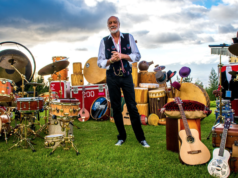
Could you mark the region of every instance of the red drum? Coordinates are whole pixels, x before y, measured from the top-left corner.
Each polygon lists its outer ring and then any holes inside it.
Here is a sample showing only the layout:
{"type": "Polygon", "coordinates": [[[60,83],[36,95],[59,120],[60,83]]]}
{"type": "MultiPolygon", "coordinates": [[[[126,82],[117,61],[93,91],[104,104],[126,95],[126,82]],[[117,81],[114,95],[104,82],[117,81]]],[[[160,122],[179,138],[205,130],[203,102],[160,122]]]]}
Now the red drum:
{"type": "Polygon", "coordinates": [[[7,124],[5,123],[10,123],[11,121],[11,119],[9,115],[5,114],[4,115],[0,115],[0,118],[3,124],[4,123],[7,124]]]}
{"type": "Polygon", "coordinates": [[[10,102],[14,100],[14,96],[12,92],[13,90],[13,88],[14,82],[11,80],[3,78],[0,78],[0,101],[10,102]]]}
{"type": "Polygon", "coordinates": [[[140,115],[141,124],[143,125],[147,125],[147,121],[148,121],[147,117],[144,115],[140,115]]]}
{"type": "Polygon", "coordinates": [[[11,130],[11,125],[10,127],[11,120],[10,116],[6,114],[2,114],[4,115],[0,115],[0,136],[4,131],[4,129],[7,133],[8,134],[9,134],[11,130]]]}
{"type": "Polygon", "coordinates": [[[17,109],[20,111],[18,112],[29,113],[37,111],[43,111],[43,107],[44,101],[43,103],[44,99],[41,97],[27,97],[23,98],[17,98],[17,109]]]}
{"type": "Polygon", "coordinates": [[[4,114],[6,111],[7,110],[5,106],[0,106],[0,115],[4,114]]]}
{"type": "Polygon", "coordinates": [[[233,109],[234,113],[234,117],[237,118],[238,118],[238,99],[233,99],[235,100],[231,101],[231,108],[233,109]]]}

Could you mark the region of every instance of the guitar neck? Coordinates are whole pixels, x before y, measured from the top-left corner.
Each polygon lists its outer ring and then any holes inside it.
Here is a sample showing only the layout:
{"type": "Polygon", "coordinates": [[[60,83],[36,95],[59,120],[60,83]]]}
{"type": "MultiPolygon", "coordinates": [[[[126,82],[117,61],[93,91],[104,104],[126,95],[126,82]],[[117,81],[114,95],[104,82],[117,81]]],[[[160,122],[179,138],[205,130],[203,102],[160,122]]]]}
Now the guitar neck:
{"type": "Polygon", "coordinates": [[[222,139],[220,144],[220,148],[219,153],[218,155],[223,157],[225,147],[227,136],[228,129],[223,128],[225,129],[223,129],[222,139]]]}
{"type": "Polygon", "coordinates": [[[178,104],[178,105],[180,112],[183,122],[187,137],[188,136],[192,136],[188,123],[183,109],[182,104],[178,104]]]}
{"type": "Polygon", "coordinates": [[[83,107],[82,109],[84,110],[84,98],[85,88],[83,86],[82,95],[83,107]]]}

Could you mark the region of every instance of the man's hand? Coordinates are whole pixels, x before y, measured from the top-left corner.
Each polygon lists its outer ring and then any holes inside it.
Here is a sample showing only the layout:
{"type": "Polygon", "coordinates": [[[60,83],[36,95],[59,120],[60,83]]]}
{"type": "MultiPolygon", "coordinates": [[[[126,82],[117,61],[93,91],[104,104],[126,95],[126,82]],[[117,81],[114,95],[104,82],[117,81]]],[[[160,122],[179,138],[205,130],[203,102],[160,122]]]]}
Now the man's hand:
{"type": "Polygon", "coordinates": [[[122,59],[123,54],[119,53],[116,51],[112,51],[112,55],[113,53],[112,57],[113,57],[118,61],[122,59]]]}

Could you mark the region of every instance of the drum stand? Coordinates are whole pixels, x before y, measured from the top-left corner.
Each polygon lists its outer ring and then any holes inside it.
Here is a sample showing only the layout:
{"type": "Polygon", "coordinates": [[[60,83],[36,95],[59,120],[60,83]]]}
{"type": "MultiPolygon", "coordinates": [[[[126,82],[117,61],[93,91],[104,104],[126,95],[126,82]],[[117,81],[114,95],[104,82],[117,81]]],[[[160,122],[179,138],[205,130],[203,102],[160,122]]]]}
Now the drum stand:
{"type": "MultiPolygon", "coordinates": [[[[222,103],[222,95],[221,93],[219,97],[220,101],[220,112],[214,124],[215,125],[219,119],[222,121],[224,121],[224,117],[222,115],[222,108],[224,105],[222,103]]],[[[223,87],[222,86],[221,70],[221,69],[223,65],[221,62],[221,53],[220,55],[220,63],[218,64],[219,70],[219,74],[220,74],[219,78],[221,89],[221,91],[223,87]]],[[[212,128],[207,138],[208,139],[209,139],[212,132],[212,128]]]]}
{"type": "Polygon", "coordinates": [[[62,146],[64,150],[68,150],[72,147],[76,152],[76,155],[79,155],[80,154],[73,142],[74,138],[74,136],[73,135],[69,135],[69,131],[70,129],[69,125],[70,123],[73,119],[67,116],[70,114],[66,113],[65,112],[65,117],[61,117],[61,119],[59,119],[60,123],[60,127],[61,125],[63,132],[66,128],[66,134],[61,142],[56,143],[56,144],[50,154],[51,155],[52,155],[54,151],[59,147],[57,146],[62,146]]]}
{"type": "Polygon", "coordinates": [[[8,149],[9,150],[17,146],[17,147],[21,146],[22,148],[26,148],[30,147],[34,153],[36,151],[33,146],[29,138],[27,138],[27,130],[30,128],[26,128],[30,126],[29,123],[27,126],[27,121],[29,118],[29,117],[26,113],[23,117],[23,119],[25,122],[25,123],[20,125],[20,127],[16,129],[16,132],[20,131],[18,129],[22,130],[19,132],[24,132],[24,137],[23,139],[23,135],[22,137],[23,133],[18,134],[18,138],[20,138],[20,140],[18,142],[8,149]]]}

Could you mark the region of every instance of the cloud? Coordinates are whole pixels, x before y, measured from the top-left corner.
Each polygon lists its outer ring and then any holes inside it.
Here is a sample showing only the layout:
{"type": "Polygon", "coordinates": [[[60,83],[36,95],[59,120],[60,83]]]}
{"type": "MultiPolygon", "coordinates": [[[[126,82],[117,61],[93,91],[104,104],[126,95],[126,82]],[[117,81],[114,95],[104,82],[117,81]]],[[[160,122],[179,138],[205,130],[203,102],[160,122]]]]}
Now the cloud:
{"type": "Polygon", "coordinates": [[[88,49],[86,48],[77,48],[74,50],[79,51],[88,51],[88,49]]]}
{"type": "Polygon", "coordinates": [[[76,33],[76,40],[84,40],[88,38],[90,34],[92,34],[105,28],[106,26],[106,20],[109,16],[117,11],[117,10],[114,4],[106,1],[98,2],[94,7],[90,7],[85,4],[83,0],[50,0],[39,0],[35,1],[29,0],[14,0],[10,1],[1,1],[0,4],[0,36],[3,37],[2,40],[8,40],[10,36],[17,40],[36,42],[46,41],[48,37],[48,41],[54,40],[56,41],[62,39],[66,41],[73,39],[66,37],[76,33]],[[87,37],[83,37],[86,33],[87,37]]]}
{"type": "Polygon", "coordinates": [[[218,32],[221,33],[231,33],[229,32],[235,33],[238,29],[238,28],[233,28],[235,27],[230,24],[229,24],[225,26],[218,26],[218,32]]]}

